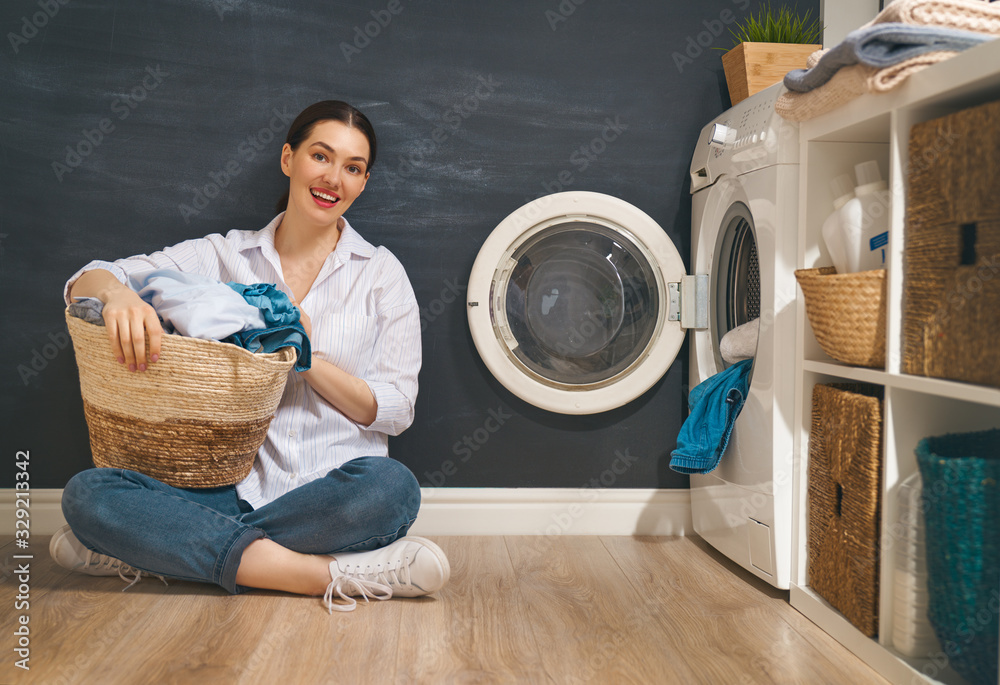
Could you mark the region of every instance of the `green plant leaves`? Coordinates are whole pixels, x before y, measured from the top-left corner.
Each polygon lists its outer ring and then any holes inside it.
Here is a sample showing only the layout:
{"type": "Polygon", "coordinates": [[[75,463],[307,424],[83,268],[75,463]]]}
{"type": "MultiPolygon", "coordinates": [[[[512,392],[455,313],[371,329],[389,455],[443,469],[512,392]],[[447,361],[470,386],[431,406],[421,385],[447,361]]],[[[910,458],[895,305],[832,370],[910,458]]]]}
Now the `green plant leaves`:
{"type": "Polygon", "coordinates": [[[734,39],[734,46],[744,42],[788,43],[801,44],[809,44],[820,43],[823,29],[820,19],[811,17],[811,9],[801,16],[796,15],[792,10],[784,6],[775,11],[769,4],[760,6],[756,14],[751,13],[745,20],[729,31],[734,39]]]}

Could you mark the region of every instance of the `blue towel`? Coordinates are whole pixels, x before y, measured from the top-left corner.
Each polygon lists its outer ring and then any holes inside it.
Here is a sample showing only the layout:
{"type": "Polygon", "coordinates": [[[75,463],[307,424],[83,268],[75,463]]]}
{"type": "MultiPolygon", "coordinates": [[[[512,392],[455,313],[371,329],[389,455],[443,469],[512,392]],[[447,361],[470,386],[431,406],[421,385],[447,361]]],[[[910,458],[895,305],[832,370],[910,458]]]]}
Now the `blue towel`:
{"type": "Polygon", "coordinates": [[[997,37],[992,35],[935,26],[925,26],[896,23],[881,23],[856,30],[848,34],[843,41],[824,54],[812,69],[799,69],[788,72],[784,78],[784,85],[788,90],[798,92],[809,92],[827,83],[839,69],[857,64],[880,68],[892,66],[910,58],[934,51],[961,51],[997,37]]]}
{"type": "Polygon", "coordinates": [[[727,446],[735,422],[745,402],[749,387],[749,374],[753,360],[747,358],[704,381],[691,390],[689,397],[690,414],[683,424],[677,440],[677,447],[671,454],[670,468],[680,473],[708,473],[716,468],[727,446]]]}
{"type": "Polygon", "coordinates": [[[298,355],[295,371],[305,371],[311,367],[311,344],[300,321],[300,313],[288,296],[273,284],[262,283],[249,285],[231,282],[227,286],[244,297],[245,301],[259,309],[265,324],[265,328],[238,332],[223,341],[236,344],[252,352],[270,353],[287,346],[293,347],[298,355]]]}

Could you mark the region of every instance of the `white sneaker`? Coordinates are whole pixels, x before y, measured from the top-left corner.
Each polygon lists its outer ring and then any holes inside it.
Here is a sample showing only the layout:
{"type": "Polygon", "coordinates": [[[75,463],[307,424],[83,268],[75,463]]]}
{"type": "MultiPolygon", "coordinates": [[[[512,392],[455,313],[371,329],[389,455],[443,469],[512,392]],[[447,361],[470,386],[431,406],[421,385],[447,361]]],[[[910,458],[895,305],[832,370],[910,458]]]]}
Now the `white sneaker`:
{"type": "MultiPolygon", "coordinates": [[[[126,590],[148,573],[134,568],[113,557],[95,552],[87,548],[80,542],[67,523],[51,537],[49,548],[50,555],[59,566],[69,570],[93,576],[119,576],[122,580],[131,581],[126,590]]],[[[161,576],[157,576],[165,583],[167,581],[161,576]]]]}
{"type": "Polygon", "coordinates": [[[450,565],[446,556],[438,545],[422,537],[408,536],[380,549],[364,552],[337,554],[330,563],[331,582],[327,588],[324,600],[330,614],[333,610],[350,611],[356,607],[356,601],[349,596],[362,596],[367,602],[370,597],[381,600],[397,597],[416,597],[431,593],[443,587],[450,578],[450,565]],[[333,599],[334,592],[348,604],[334,604],[333,599]]]}

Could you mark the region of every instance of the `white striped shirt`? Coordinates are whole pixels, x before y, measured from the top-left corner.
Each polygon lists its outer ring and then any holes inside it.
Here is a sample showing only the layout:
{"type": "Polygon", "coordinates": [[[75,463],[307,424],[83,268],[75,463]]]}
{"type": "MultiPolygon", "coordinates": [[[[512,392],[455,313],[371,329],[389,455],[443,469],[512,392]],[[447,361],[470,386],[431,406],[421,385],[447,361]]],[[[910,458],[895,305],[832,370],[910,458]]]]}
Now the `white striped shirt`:
{"type": "MultiPolygon", "coordinates": [[[[388,456],[388,435],[397,435],[412,424],[421,358],[420,320],[416,299],[403,267],[387,248],[371,246],[346,221],[335,250],[326,257],[316,279],[301,305],[312,321],[312,354],[367,382],[377,402],[377,416],[370,426],[361,426],[344,416],[309,386],[297,373],[291,372],[274,419],[249,476],[237,485],[238,495],[257,508],[355,458],[363,456],[388,456]]],[[[155,253],[110,262],[93,260],[70,278],[64,292],[68,305],[70,285],[84,272],[96,268],[109,270],[124,284],[129,274],[159,267],[197,273],[227,282],[274,283],[289,296],[273,237],[284,214],[280,214],[260,231],[235,230],[183,242],[155,253]]]]}

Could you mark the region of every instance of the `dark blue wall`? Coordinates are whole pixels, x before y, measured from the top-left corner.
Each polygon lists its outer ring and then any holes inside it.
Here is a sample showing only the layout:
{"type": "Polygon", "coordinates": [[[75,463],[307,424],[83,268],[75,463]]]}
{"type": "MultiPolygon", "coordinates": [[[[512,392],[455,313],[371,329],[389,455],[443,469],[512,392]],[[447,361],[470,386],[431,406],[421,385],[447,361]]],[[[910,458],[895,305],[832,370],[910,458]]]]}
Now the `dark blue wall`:
{"type": "MultiPolygon", "coordinates": [[[[686,487],[688,481],[666,468],[685,409],[687,348],[663,380],[627,408],[589,417],[560,416],[535,409],[508,393],[485,371],[468,333],[462,292],[479,247],[503,217],[534,197],[561,190],[591,190],[624,198],[657,219],[686,258],[691,247],[687,167],[700,126],[729,106],[717,48],[731,45],[722,33],[727,22],[747,14],[749,0],[518,1],[396,0],[389,2],[149,0],[97,4],[62,0],[6,0],[0,10],[0,191],[0,267],[5,295],[2,382],[3,440],[8,451],[31,450],[33,487],[60,487],[90,460],[75,365],[62,320],[61,288],[66,278],[86,261],[152,251],[187,238],[266,225],[286,182],[278,167],[278,155],[288,120],[316,99],[347,99],[370,115],[380,136],[380,157],[368,186],[348,217],[371,242],[388,246],[406,266],[424,313],[424,363],[416,424],[391,444],[392,454],[412,468],[424,484],[455,486],[543,486],[686,487]],[[596,144],[610,122],[617,128],[615,141],[596,144]]],[[[0,470],[0,486],[13,484],[13,467],[0,470]]]]}

